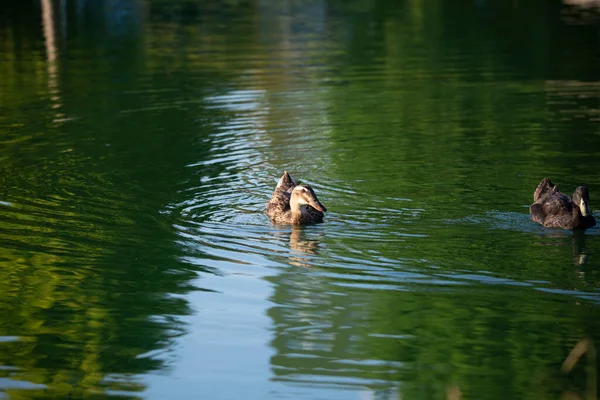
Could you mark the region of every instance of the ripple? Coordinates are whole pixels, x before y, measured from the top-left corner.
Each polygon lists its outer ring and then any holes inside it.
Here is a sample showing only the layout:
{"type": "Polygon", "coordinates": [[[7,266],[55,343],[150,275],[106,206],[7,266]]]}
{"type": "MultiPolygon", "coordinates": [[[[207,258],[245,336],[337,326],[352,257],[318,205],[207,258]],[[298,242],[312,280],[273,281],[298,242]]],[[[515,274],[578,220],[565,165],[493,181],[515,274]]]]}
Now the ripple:
{"type": "MultiPolygon", "coordinates": [[[[278,131],[275,135],[266,129],[271,111],[262,90],[235,90],[230,92],[208,97],[212,109],[231,113],[231,119],[219,122],[208,140],[211,150],[208,158],[188,164],[187,168],[197,172],[198,181],[182,190],[182,201],[167,205],[167,211],[180,219],[175,227],[181,239],[180,244],[189,254],[183,260],[223,274],[259,265],[274,269],[294,267],[310,268],[313,278],[322,279],[336,288],[331,293],[342,293],[342,287],[363,290],[442,290],[471,285],[497,285],[531,287],[531,283],[500,276],[492,276],[473,259],[471,269],[460,271],[452,260],[440,262],[415,249],[426,246],[438,229],[445,234],[478,225],[494,230],[510,230],[525,233],[544,233],[544,229],[531,223],[526,213],[490,211],[457,219],[432,219],[430,210],[436,204],[419,202],[409,197],[360,191],[356,187],[360,180],[350,182],[336,179],[334,174],[316,174],[314,169],[301,166],[280,166],[275,161],[290,154],[310,151],[326,138],[330,121],[324,121],[324,131],[309,138],[294,133],[298,130],[288,124],[283,127],[269,126],[278,131]],[[329,210],[323,224],[305,227],[278,227],[271,225],[263,209],[283,169],[289,169],[296,180],[310,183],[329,210]],[[282,157],[273,156],[280,150],[282,157]],[[407,255],[402,254],[403,249],[409,250],[407,255]]],[[[315,93],[292,91],[280,95],[293,101],[300,109],[315,93]]],[[[365,146],[379,146],[365,137],[365,146]]]]}

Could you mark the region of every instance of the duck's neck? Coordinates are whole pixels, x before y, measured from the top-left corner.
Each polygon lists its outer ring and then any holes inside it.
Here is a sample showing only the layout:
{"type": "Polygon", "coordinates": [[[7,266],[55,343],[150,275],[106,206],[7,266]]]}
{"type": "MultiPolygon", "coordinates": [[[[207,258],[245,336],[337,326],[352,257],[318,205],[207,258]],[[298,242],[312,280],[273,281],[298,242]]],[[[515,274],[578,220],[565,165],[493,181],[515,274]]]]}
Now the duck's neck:
{"type": "Polygon", "coordinates": [[[583,217],[580,209],[578,206],[574,206],[576,207],[573,207],[572,218],[573,216],[572,221],[574,225],[577,225],[583,217]]]}
{"type": "Polygon", "coordinates": [[[573,209],[573,217],[571,223],[572,229],[586,229],[592,227],[596,225],[596,220],[592,214],[590,213],[588,207],[574,206],[573,209]]]}
{"type": "Polygon", "coordinates": [[[291,202],[290,206],[292,217],[294,220],[299,221],[303,220],[307,213],[306,206],[298,204],[297,202],[291,202]]]}
{"type": "Polygon", "coordinates": [[[573,207],[572,217],[571,224],[571,229],[577,229],[581,228],[586,229],[590,221],[587,221],[588,218],[582,214],[580,207],[573,207]]]}

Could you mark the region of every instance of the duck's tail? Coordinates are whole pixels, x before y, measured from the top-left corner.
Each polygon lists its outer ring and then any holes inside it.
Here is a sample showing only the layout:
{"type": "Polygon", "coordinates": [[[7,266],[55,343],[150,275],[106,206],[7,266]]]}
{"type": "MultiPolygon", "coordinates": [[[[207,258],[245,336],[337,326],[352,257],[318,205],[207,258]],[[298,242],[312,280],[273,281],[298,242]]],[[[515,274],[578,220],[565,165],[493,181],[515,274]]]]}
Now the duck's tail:
{"type": "Polygon", "coordinates": [[[550,178],[546,177],[540,183],[537,187],[534,193],[534,202],[536,202],[540,199],[545,197],[550,194],[553,193],[559,189],[552,183],[552,182],[550,178]]]}
{"type": "Polygon", "coordinates": [[[278,182],[276,189],[276,191],[286,191],[291,188],[295,186],[296,186],[296,184],[290,175],[287,170],[285,170],[283,175],[278,182]]]}

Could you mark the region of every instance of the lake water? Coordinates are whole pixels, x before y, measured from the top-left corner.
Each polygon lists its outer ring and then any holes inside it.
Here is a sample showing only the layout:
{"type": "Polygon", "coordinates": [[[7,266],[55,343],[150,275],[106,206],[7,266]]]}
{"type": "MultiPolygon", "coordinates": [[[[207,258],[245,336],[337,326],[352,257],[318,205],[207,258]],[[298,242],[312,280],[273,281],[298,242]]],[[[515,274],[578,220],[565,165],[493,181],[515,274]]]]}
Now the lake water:
{"type": "Polygon", "coordinates": [[[579,232],[546,229],[529,221],[528,210],[535,186],[547,175],[567,194],[583,183],[591,190],[591,208],[600,215],[600,12],[596,7],[567,2],[449,1],[308,0],[304,1],[10,0],[0,14],[0,399],[459,399],[502,399],[593,398],[597,359],[588,356],[600,343],[600,228],[579,232]],[[287,169],[294,178],[310,184],[328,210],[323,224],[303,227],[272,226],[263,210],[279,176],[287,169]],[[561,371],[561,364],[582,339],[589,350],[569,373],[561,371]]]}

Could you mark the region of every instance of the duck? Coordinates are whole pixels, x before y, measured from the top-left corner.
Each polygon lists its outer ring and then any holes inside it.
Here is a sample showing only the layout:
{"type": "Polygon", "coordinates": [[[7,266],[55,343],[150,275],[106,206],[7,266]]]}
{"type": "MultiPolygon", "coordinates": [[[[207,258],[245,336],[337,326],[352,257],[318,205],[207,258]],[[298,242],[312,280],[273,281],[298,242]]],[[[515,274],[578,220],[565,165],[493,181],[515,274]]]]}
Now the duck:
{"type": "Polygon", "coordinates": [[[534,202],[530,207],[530,214],[533,221],[550,228],[559,228],[571,230],[583,230],[596,226],[596,220],[593,216],[589,208],[589,190],[584,186],[577,187],[572,197],[560,192],[557,186],[552,182],[550,178],[544,178],[537,187],[534,193],[534,202]]]}
{"type": "Polygon", "coordinates": [[[324,214],[327,210],[325,206],[319,201],[314,191],[309,185],[303,184],[297,184],[286,170],[280,179],[271,197],[266,206],[266,213],[273,223],[281,225],[303,225],[323,222],[324,214]]]}

